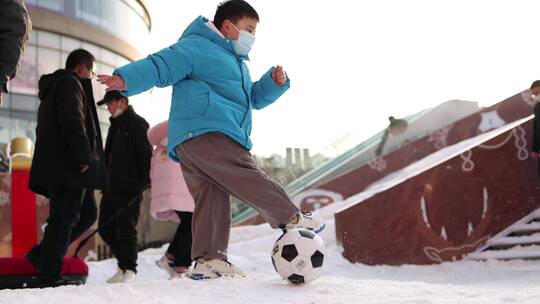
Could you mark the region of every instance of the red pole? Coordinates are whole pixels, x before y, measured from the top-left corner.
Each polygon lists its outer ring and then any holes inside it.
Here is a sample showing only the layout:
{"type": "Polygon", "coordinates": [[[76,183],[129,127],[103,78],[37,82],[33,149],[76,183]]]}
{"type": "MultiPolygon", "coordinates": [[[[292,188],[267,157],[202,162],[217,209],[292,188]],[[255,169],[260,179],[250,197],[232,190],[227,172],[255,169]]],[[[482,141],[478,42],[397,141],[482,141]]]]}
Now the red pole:
{"type": "Polygon", "coordinates": [[[12,216],[11,220],[12,228],[12,257],[21,257],[33,247],[37,243],[36,210],[36,197],[34,193],[28,189],[29,171],[27,170],[12,170],[11,175],[11,196],[12,216]]]}
{"type": "Polygon", "coordinates": [[[12,139],[8,148],[8,153],[10,160],[11,184],[11,201],[12,215],[11,219],[12,235],[12,257],[21,257],[33,247],[37,243],[36,200],[36,196],[28,187],[33,147],[31,139],[26,137],[19,137],[12,139]]]}

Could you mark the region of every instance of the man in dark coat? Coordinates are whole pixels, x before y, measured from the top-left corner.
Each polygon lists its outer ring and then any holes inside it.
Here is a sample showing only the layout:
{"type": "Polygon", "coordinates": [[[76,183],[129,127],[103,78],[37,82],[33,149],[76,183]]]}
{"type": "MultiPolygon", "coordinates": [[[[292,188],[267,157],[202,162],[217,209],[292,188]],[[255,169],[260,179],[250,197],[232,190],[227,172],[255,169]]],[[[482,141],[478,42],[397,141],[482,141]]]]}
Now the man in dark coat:
{"type": "Polygon", "coordinates": [[[132,281],[136,276],[137,246],[137,234],[136,227],[138,220],[142,198],[142,193],[148,186],[150,182],[149,176],[152,147],[147,138],[147,133],[149,126],[145,119],[138,115],[129,104],[129,100],[117,91],[109,91],[98,105],[106,104],[111,116],[111,123],[106,140],[105,155],[109,188],[105,192],[100,207],[99,225],[101,227],[100,235],[107,244],[118,261],[118,270],[107,282],[111,283],[126,282],[132,281]],[[112,217],[118,213],[118,217],[112,217]]]}
{"type": "Polygon", "coordinates": [[[96,221],[97,211],[93,189],[102,189],[104,184],[104,173],[102,141],[96,108],[92,90],[91,79],[95,74],[95,60],[93,55],[85,50],[79,49],[70,53],[66,62],[66,69],[58,70],[52,74],[42,76],[39,82],[39,97],[41,101],[38,111],[35,151],[30,172],[29,186],[31,190],[49,198],[49,215],[41,244],[35,246],[27,255],[28,260],[39,269],[38,279],[42,287],[63,285],[67,283],[61,276],[61,269],[64,257],[70,243],[85,232],[96,221]]]}
{"type": "Polygon", "coordinates": [[[0,0],[0,108],[3,102],[2,97],[3,93],[7,93],[7,82],[15,76],[18,67],[22,59],[24,49],[28,40],[28,36],[31,30],[31,22],[24,4],[23,0],[0,0]]]}

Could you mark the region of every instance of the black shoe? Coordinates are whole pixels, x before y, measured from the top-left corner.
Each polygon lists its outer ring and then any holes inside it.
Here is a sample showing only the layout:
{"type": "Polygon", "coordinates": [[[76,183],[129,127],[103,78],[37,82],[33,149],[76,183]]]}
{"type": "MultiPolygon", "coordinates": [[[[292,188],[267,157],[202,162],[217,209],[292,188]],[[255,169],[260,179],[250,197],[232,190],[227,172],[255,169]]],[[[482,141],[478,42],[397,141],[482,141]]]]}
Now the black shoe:
{"type": "Polygon", "coordinates": [[[39,250],[34,249],[37,247],[33,247],[25,256],[26,260],[30,262],[33,266],[34,268],[39,269],[39,263],[40,257],[38,252],[39,250]]]}
{"type": "Polygon", "coordinates": [[[38,284],[38,288],[50,288],[63,286],[72,285],[78,286],[79,285],[83,285],[83,282],[79,280],[68,280],[64,278],[59,279],[51,281],[42,281],[40,280],[38,284]]]}

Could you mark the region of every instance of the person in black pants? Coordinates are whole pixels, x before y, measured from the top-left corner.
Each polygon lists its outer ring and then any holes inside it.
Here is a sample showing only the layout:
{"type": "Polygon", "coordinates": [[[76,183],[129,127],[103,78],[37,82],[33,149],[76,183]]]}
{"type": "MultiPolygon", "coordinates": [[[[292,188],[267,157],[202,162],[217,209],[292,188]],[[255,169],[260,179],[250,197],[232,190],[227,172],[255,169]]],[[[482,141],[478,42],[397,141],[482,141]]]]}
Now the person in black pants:
{"type": "Polygon", "coordinates": [[[103,152],[100,128],[92,90],[91,78],[95,75],[95,60],[93,55],[85,50],[79,49],[70,53],[67,58],[66,67],[51,74],[42,76],[39,82],[39,97],[41,101],[38,111],[35,151],[30,172],[29,188],[36,193],[49,197],[49,216],[41,243],[30,250],[26,257],[39,271],[38,277],[39,287],[50,287],[73,283],[62,278],[61,269],[69,244],[87,230],[95,222],[97,214],[93,191],[103,188],[104,182],[103,152]]]}
{"type": "Polygon", "coordinates": [[[151,171],[150,176],[152,185],[151,190],[150,213],[155,220],[170,221],[179,223],[177,230],[166,252],[160,259],[156,261],[156,265],[168,273],[170,279],[178,278],[189,271],[192,261],[191,257],[192,241],[192,231],[191,226],[194,207],[194,203],[183,176],[180,165],[169,158],[167,154],[168,132],[168,121],[164,121],[152,127],[148,132],[148,138],[150,143],[155,146],[151,163],[151,171]]]}
{"type": "Polygon", "coordinates": [[[129,100],[117,91],[109,91],[97,105],[106,105],[111,115],[111,123],[106,140],[105,155],[109,188],[105,191],[100,207],[99,224],[101,237],[107,244],[118,261],[118,268],[116,273],[106,282],[110,283],[129,282],[135,279],[137,263],[137,233],[136,226],[138,221],[143,192],[150,184],[149,172],[152,147],[148,141],[146,134],[149,126],[145,119],[136,114],[129,104],[129,100]]]}
{"type": "MultiPolygon", "coordinates": [[[[65,229],[59,229],[55,232],[51,232],[56,226],[51,226],[50,230],[51,238],[46,238],[39,244],[33,247],[26,255],[27,259],[37,268],[39,268],[41,258],[47,261],[55,258],[54,254],[48,258],[47,255],[51,255],[51,252],[58,252],[58,250],[46,250],[44,255],[42,255],[42,247],[46,248],[60,244],[62,247],[64,242],[52,241],[53,237],[61,240],[68,239],[70,244],[76,240],[94,224],[97,218],[97,209],[93,191],[87,191],[86,189],[66,188],[59,188],[51,188],[48,190],[50,202],[49,221],[56,221],[64,219],[76,223],[73,227],[69,236],[65,233],[69,231],[65,229]],[[70,219],[70,217],[78,217],[78,221],[74,218],[70,219]]],[[[50,273],[54,263],[45,263],[43,273],[50,273]]]]}
{"type": "Polygon", "coordinates": [[[191,252],[192,235],[191,224],[193,212],[174,211],[180,219],[180,221],[175,234],[163,258],[157,262],[159,267],[169,271],[170,279],[178,278],[189,271],[189,267],[192,265],[191,252]],[[167,266],[162,265],[164,261],[168,262],[167,266]]]}

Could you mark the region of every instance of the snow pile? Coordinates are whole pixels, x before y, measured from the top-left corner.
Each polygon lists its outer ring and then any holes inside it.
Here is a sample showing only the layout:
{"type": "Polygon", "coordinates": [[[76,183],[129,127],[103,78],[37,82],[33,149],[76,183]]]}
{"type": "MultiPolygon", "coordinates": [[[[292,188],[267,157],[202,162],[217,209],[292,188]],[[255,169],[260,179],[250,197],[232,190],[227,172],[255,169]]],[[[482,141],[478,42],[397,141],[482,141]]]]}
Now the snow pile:
{"type": "Polygon", "coordinates": [[[139,276],[133,284],[104,284],[107,277],[115,271],[116,263],[112,260],[89,263],[91,275],[86,286],[69,286],[51,289],[35,290],[0,290],[0,304],[38,304],[75,302],[81,304],[115,303],[158,303],[162,304],[193,303],[258,303],[450,303],[540,303],[540,261],[488,262],[465,261],[429,266],[403,266],[399,267],[354,265],[350,263],[341,256],[341,249],[335,243],[334,223],[331,219],[321,234],[328,248],[325,274],[317,280],[304,286],[292,286],[283,281],[273,270],[270,259],[270,253],[274,242],[281,233],[265,225],[241,227],[232,229],[230,250],[230,261],[248,273],[246,278],[224,278],[207,281],[194,281],[187,279],[168,280],[166,274],[155,266],[155,262],[163,253],[165,248],[147,250],[139,254],[139,276]]]}

